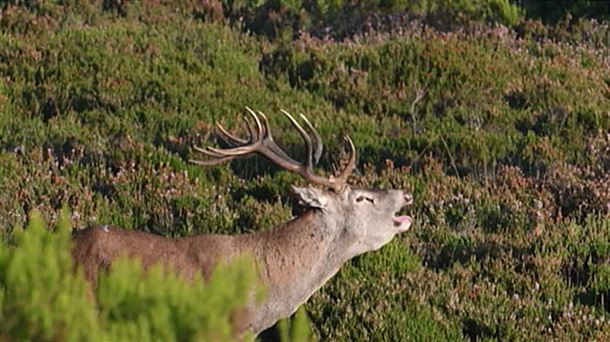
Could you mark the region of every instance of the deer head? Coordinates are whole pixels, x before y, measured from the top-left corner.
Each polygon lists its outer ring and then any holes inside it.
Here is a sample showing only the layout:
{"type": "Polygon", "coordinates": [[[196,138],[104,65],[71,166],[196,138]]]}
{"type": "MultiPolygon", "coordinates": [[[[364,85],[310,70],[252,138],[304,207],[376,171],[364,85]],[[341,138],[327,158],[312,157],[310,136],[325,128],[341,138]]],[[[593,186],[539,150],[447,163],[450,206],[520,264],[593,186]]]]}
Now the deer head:
{"type": "Polygon", "coordinates": [[[293,192],[298,195],[302,203],[307,206],[319,211],[334,227],[338,235],[352,246],[344,251],[346,260],[366,252],[376,250],[388,243],[395,235],[409,229],[412,220],[409,216],[396,214],[404,207],[413,203],[413,199],[410,193],[399,190],[373,190],[352,188],[346,185],[339,193],[325,191],[310,187],[299,188],[292,186],[293,192]]]}

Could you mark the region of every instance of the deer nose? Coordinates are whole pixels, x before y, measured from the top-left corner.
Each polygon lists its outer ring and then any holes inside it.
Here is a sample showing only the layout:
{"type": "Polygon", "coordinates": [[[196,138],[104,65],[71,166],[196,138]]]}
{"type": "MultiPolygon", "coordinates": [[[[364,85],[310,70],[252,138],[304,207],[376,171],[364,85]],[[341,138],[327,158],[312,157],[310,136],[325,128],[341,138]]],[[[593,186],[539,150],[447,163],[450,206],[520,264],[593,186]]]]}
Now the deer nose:
{"type": "Polygon", "coordinates": [[[407,204],[407,205],[411,205],[413,202],[413,196],[412,194],[408,192],[404,192],[403,196],[407,204]]]}

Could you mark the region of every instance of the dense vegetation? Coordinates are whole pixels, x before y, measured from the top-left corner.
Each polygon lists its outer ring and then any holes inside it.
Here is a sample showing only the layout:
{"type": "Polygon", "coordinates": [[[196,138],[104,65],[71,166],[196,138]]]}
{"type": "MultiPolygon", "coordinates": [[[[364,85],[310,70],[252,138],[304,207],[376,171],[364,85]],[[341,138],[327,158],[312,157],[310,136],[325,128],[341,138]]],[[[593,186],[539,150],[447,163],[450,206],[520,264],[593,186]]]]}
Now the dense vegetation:
{"type": "MultiPolygon", "coordinates": [[[[414,228],[379,251],[355,259],[305,305],[315,334],[324,339],[454,340],[459,339],[606,339],[610,338],[610,32],[607,24],[569,16],[553,26],[526,19],[537,15],[507,1],[370,1],[268,1],[134,2],[110,0],[99,2],[1,1],[0,28],[0,229],[2,240],[0,327],[11,317],[26,317],[34,306],[11,300],[15,288],[28,287],[7,265],[28,269],[21,230],[31,210],[38,210],[47,222],[56,222],[58,210],[67,205],[74,228],[102,222],[176,237],[214,231],[235,234],[263,230],[290,218],[295,207],[287,185],[304,182],[258,158],[206,169],[188,163],[193,145],[215,144],[210,125],[217,120],[239,131],[244,105],[263,111],[270,115],[277,139],[296,156],[301,150],[299,135],[276,113],[281,109],[308,114],[326,141],[321,167],[331,172],[340,154],[339,135],[350,134],[359,151],[358,173],[350,180],[357,186],[410,189],[415,193],[414,228]]],[[[55,283],[51,273],[34,286],[75,291],[68,308],[85,294],[77,282],[55,283]]],[[[91,323],[93,306],[67,312],[107,332],[115,320],[111,317],[91,323]]],[[[69,259],[62,253],[51,270],[69,270],[69,259]]],[[[5,328],[0,337],[27,334],[5,328]]]]}
{"type": "Polygon", "coordinates": [[[2,302],[0,340],[73,341],[92,341],[161,340],[165,341],[228,340],[234,338],[230,323],[230,313],[245,302],[249,285],[254,279],[253,268],[248,267],[248,258],[230,266],[222,265],[205,284],[198,278],[191,284],[155,266],[145,274],[137,263],[131,260],[118,260],[109,274],[102,274],[99,285],[94,294],[86,287],[81,274],[75,274],[71,262],[69,217],[62,213],[54,233],[46,229],[38,213],[34,211],[26,230],[14,232],[16,248],[0,250],[0,298],[2,302]]]}

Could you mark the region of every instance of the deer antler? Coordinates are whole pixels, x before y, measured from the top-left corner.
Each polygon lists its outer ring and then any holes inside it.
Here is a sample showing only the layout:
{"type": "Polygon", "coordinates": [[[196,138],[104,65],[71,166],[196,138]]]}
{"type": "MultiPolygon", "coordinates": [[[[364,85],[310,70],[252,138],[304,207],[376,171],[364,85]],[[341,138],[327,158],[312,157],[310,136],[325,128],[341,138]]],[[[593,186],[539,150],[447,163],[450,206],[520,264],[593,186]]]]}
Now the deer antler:
{"type": "Polygon", "coordinates": [[[215,165],[255,153],[262,155],[277,165],[287,170],[298,174],[311,183],[328,187],[337,192],[341,192],[347,182],[348,177],[353,171],[356,165],[356,151],[352,141],[347,135],[344,139],[348,142],[350,158],[338,177],[327,178],[316,175],[313,169],[320,159],[323,149],[322,139],[311,123],[303,114],[299,115],[313,135],[313,140],[304,128],[295,120],[291,114],[281,109],[281,111],[291,122],[303,139],[305,146],[305,161],[301,163],[288,156],[274,141],[266,116],[261,112],[256,113],[246,106],[247,112],[251,115],[251,120],[244,118],[244,122],[249,135],[247,140],[238,137],[228,131],[220,124],[216,122],[216,134],[231,147],[224,149],[211,147],[201,148],[194,146],[195,150],[210,157],[208,160],[188,160],[193,163],[206,166],[215,165]],[[254,128],[251,121],[255,122],[254,128]]]}

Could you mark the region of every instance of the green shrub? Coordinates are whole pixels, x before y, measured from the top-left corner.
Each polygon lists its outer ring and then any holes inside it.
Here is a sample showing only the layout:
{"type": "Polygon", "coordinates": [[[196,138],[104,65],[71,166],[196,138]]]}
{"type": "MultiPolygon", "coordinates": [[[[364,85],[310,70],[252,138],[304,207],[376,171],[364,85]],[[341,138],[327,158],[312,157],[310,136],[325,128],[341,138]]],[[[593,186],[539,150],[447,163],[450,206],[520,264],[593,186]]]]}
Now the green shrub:
{"type": "Polygon", "coordinates": [[[454,1],[448,0],[422,0],[411,2],[408,7],[416,14],[424,17],[424,20],[435,27],[446,30],[466,26],[472,22],[500,24],[507,26],[512,26],[518,23],[522,18],[524,14],[522,9],[508,0],[475,0],[477,1],[465,0],[454,1]]]}
{"type": "Polygon", "coordinates": [[[525,0],[519,2],[525,11],[528,17],[541,19],[548,23],[556,23],[565,19],[567,14],[571,18],[581,18],[579,17],[595,18],[601,20],[606,20],[610,19],[610,10],[605,2],[585,0],[567,1],[566,0],[553,2],[525,0]]]}
{"type": "MultiPolygon", "coordinates": [[[[15,246],[2,242],[0,265],[0,296],[2,304],[0,314],[0,336],[9,340],[122,340],[126,339],[180,341],[207,340],[226,340],[234,338],[230,322],[232,313],[246,302],[255,282],[254,270],[246,257],[229,266],[222,264],[205,284],[200,277],[189,283],[157,265],[145,273],[137,262],[125,260],[115,262],[110,272],[102,275],[93,298],[80,273],[75,272],[71,257],[70,225],[65,213],[61,213],[57,227],[53,233],[46,229],[39,214],[34,212],[26,229],[15,231],[15,246]]],[[[306,323],[297,323],[301,330],[306,323]]]]}
{"type": "Polygon", "coordinates": [[[70,251],[70,226],[65,213],[61,216],[55,233],[48,231],[38,213],[33,213],[25,232],[19,229],[15,232],[16,246],[10,246],[3,241],[0,258],[0,290],[2,294],[2,306],[0,335],[10,340],[83,340],[101,333],[95,309],[89,298],[86,285],[82,278],[74,273],[70,251]]]}
{"type": "Polygon", "coordinates": [[[226,16],[242,24],[246,30],[262,35],[273,40],[291,40],[304,32],[311,32],[316,35],[328,35],[338,38],[345,38],[362,32],[366,26],[372,24],[380,27],[379,33],[383,33],[385,29],[399,28],[402,23],[396,17],[407,16],[411,18],[418,18],[427,24],[442,30],[448,30],[474,23],[484,24],[488,23],[512,26],[520,22],[524,14],[522,9],[506,0],[479,0],[475,1],[421,0],[416,1],[392,0],[359,1],[341,0],[269,0],[267,1],[221,1],[226,16]],[[384,29],[381,19],[385,17],[390,22],[384,29]],[[390,23],[396,19],[397,23],[390,23]]]}

